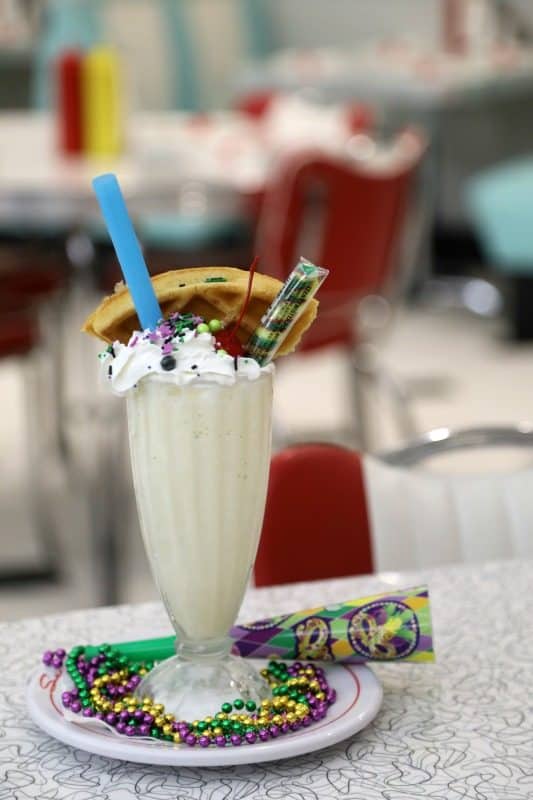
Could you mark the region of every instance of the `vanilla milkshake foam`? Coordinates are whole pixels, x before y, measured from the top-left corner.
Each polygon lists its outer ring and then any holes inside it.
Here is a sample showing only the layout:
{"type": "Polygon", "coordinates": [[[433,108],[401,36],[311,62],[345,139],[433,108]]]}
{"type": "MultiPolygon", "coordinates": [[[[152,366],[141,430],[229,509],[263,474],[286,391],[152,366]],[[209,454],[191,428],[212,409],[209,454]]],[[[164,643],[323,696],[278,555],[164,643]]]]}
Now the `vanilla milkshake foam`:
{"type": "Polygon", "coordinates": [[[127,344],[116,342],[101,355],[105,373],[114,393],[126,396],[132,469],[142,534],[152,570],[171,620],[183,641],[201,641],[224,638],[237,615],[257,549],[265,505],[270,459],[273,366],[261,367],[252,357],[228,355],[216,337],[220,324],[213,319],[208,325],[195,315],[174,314],[155,329],[134,333],[127,344]]]}
{"type": "Polygon", "coordinates": [[[168,612],[176,629],[190,641],[224,637],[235,621],[255,556],[261,530],[268,480],[271,437],[272,369],[261,371],[257,378],[237,377],[231,384],[202,380],[184,385],[158,380],[157,376],[144,379],[127,396],[131,457],[137,502],[143,537],[154,575],[168,612]]]}

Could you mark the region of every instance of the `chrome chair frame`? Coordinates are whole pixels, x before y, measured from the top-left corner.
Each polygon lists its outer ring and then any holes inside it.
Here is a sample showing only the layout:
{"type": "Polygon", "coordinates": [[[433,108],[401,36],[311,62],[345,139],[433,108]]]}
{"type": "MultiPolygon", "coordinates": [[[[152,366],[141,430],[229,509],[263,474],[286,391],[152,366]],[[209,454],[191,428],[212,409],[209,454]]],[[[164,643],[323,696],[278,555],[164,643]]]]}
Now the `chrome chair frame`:
{"type": "Polygon", "coordinates": [[[413,467],[430,457],[457,450],[487,447],[508,446],[533,447],[533,424],[527,423],[519,423],[514,425],[470,427],[457,429],[441,428],[435,429],[419,437],[406,446],[375,455],[378,459],[392,466],[407,467],[413,467]]]}

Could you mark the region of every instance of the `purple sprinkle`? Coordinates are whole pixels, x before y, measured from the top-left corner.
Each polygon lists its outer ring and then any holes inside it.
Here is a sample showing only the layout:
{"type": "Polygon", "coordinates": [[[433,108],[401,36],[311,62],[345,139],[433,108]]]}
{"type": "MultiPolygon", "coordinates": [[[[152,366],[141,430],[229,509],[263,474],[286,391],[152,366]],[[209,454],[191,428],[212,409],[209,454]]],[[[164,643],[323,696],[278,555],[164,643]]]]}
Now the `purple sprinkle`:
{"type": "Polygon", "coordinates": [[[153,715],[149,714],[150,713],[145,713],[143,717],[143,722],[146,724],[150,725],[153,723],[154,719],[153,715]]]}
{"type": "Polygon", "coordinates": [[[255,733],[251,731],[250,731],[245,734],[245,738],[248,743],[251,744],[255,743],[256,739],[257,738],[255,733]]]}
{"type": "Polygon", "coordinates": [[[259,730],[258,734],[261,741],[265,741],[269,740],[270,736],[270,734],[268,730],[264,728],[263,728],[259,730]]]}
{"type": "Polygon", "coordinates": [[[231,741],[232,745],[237,746],[241,745],[241,736],[237,734],[233,734],[232,736],[231,734],[231,741]]]}
{"type": "Polygon", "coordinates": [[[45,665],[50,665],[52,660],[53,655],[51,651],[45,651],[43,654],[42,660],[45,665]]]}
{"type": "Polygon", "coordinates": [[[61,648],[60,648],[56,650],[56,655],[60,657],[60,658],[64,658],[66,656],[66,652],[65,649],[61,648]]]}
{"type": "Polygon", "coordinates": [[[312,721],[312,720],[309,714],[302,719],[302,725],[306,727],[310,725],[312,721]]]}
{"type": "Polygon", "coordinates": [[[62,666],[62,659],[57,656],[58,655],[53,655],[52,658],[52,666],[58,668],[62,666]]]}
{"type": "Polygon", "coordinates": [[[96,712],[95,717],[96,719],[100,720],[104,720],[105,718],[105,714],[104,712],[99,710],[99,711],[96,712]]]}
{"type": "Polygon", "coordinates": [[[125,722],[119,721],[116,726],[116,729],[118,733],[123,734],[126,730],[128,726],[127,726],[125,722]]]}
{"type": "Polygon", "coordinates": [[[292,731],[296,731],[300,728],[301,724],[299,720],[295,720],[294,722],[290,724],[290,728],[292,731]]]}
{"type": "Polygon", "coordinates": [[[198,741],[199,741],[200,746],[204,747],[208,747],[210,743],[210,740],[208,736],[201,736],[198,741]]]}
{"type": "Polygon", "coordinates": [[[82,712],[84,717],[92,717],[94,716],[94,712],[92,708],[90,707],[85,707],[82,712]]]}
{"type": "Polygon", "coordinates": [[[75,700],[71,703],[70,707],[71,709],[74,713],[78,713],[81,709],[81,704],[79,700],[75,700]]]}
{"type": "Polygon", "coordinates": [[[192,734],[190,734],[185,737],[185,743],[190,746],[195,746],[196,742],[196,737],[192,734]]]}
{"type": "Polygon", "coordinates": [[[127,726],[125,732],[127,736],[135,736],[137,732],[136,728],[133,726],[127,726]]]}
{"type": "Polygon", "coordinates": [[[72,697],[70,692],[63,692],[61,696],[62,702],[64,706],[64,707],[68,708],[70,705],[72,701],[72,697]]]}
{"type": "Polygon", "coordinates": [[[165,355],[171,354],[173,352],[173,348],[171,343],[169,342],[162,345],[162,353],[165,355]]]}
{"type": "Polygon", "coordinates": [[[280,734],[280,730],[278,726],[276,725],[271,725],[270,728],[270,735],[274,738],[275,738],[280,734]]]}
{"type": "Polygon", "coordinates": [[[215,738],[215,742],[218,747],[225,747],[226,743],[226,738],[222,735],[217,735],[215,738]]]}
{"type": "Polygon", "coordinates": [[[125,721],[129,720],[130,715],[128,711],[125,709],[119,713],[119,717],[121,721],[125,721]]]}
{"type": "Polygon", "coordinates": [[[284,734],[288,733],[290,729],[289,724],[286,722],[284,722],[281,726],[281,732],[284,734]]]}
{"type": "Polygon", "coordinates": [[[112,712],[108,712],[105,718],[106,722],[111,725],[115,725],[117,721],[117,717],[116,713],[112,712]]]}
{"type": "Polygon", "coordinates": [[[144,723],[139,726],[138,731],[140,736],[148,736],[150,735],[151,727],[149,724],[144,724],[144,723]]]}
{"type": "Polygon", "coordinates": [[[337,697],[337,694],[335,689],[331,688],[328,690],[327,697],[327,701],[331,704],[335,702],[337,697]]]}
{"type": "Polygon", "coordinates": [[[136,709],[133,715],[134,719],[138,721],[143,720],[144,718],[144,712],[140,709],[136,709]]]}

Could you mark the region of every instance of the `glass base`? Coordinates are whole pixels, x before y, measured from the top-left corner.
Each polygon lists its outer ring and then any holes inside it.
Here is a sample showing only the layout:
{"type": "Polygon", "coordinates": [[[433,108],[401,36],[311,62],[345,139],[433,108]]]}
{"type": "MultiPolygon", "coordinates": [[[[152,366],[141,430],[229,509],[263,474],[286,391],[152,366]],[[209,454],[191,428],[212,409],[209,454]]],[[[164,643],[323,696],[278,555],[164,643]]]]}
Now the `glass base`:
{"type": "Polygon", "coordinates": [[[176,719],[190,721],[213,715],[221,710],[222,702],[232,702],[237,698],[255,701],[257,704],[271,695],[267,684],[250,663],[240,657],[227,654],[215,659],[187,659],[179,654],[160,663],[145,676],[135,691],[135,697],[141,699],[148,696],[155,702],[164,705],[165,712],[174,714],[176,719]]]}

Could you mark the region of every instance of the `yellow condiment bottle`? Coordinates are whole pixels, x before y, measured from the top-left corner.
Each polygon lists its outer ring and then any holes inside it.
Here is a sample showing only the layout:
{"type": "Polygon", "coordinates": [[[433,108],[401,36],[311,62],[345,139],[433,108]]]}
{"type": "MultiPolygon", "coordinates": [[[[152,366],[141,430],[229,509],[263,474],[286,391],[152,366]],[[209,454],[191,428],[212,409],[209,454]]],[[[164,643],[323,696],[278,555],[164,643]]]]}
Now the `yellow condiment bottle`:
{"type": "Polygon", "coordinates": [[[88,51],[84,58],[82,74],[83,132],[83,149],[89,156],[114,156],[121,152],[123,145],[123,127],[120,66],[116,52],[109,46],[97,46],[88,51]]]}

